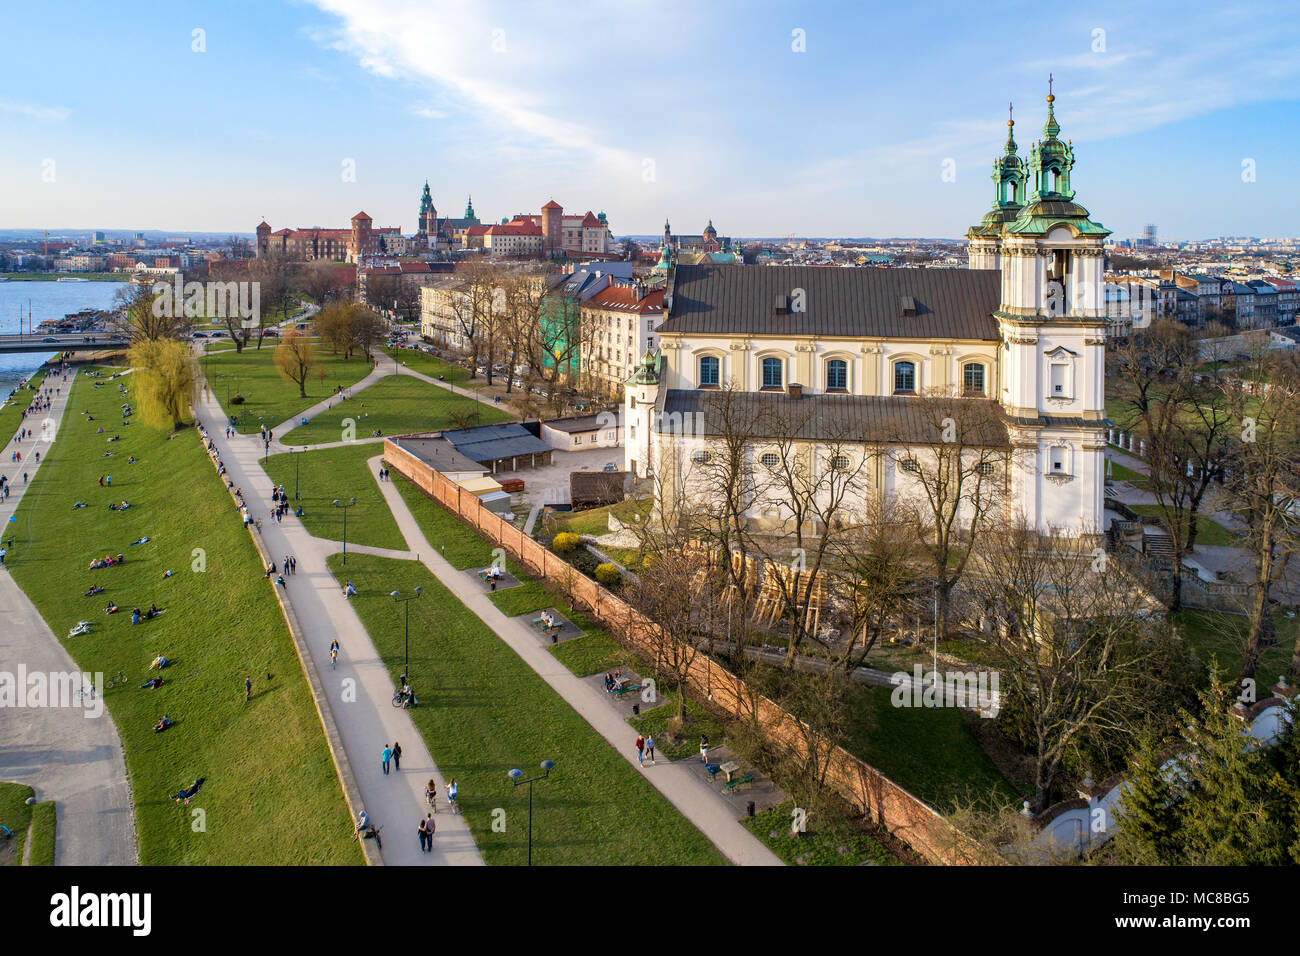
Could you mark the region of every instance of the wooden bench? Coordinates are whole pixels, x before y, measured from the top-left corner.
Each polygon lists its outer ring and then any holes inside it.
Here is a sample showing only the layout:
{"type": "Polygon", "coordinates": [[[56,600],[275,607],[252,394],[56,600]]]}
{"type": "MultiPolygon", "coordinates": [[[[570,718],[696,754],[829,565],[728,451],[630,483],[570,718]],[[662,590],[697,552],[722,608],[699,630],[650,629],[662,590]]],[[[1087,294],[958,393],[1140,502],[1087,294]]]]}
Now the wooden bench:
{"type": "Polygon", "coordinates": [[[621,697],[628,693],[639,691],[641,688],[641,684],[633,684],[629,682],[619,687],[614,688],[612,692],[616,697],[621,697]]]}

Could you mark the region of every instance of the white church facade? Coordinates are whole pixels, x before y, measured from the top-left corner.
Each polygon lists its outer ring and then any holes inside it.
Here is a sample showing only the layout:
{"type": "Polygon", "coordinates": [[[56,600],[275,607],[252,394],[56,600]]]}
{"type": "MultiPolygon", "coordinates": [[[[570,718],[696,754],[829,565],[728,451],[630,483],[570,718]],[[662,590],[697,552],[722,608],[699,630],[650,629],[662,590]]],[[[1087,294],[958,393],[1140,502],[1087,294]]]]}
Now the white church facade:
{"type": "MultiPolygon", "coordinates": [[[[772,467],[774,452],[803,455],[810,474],[854,460],[863,475],[859,494],[898,500],[920,493],[913,471],[935,457],[935,422],[926,402],[976,402],[983,421],[996,422],[988,441],[1009,451],[1000,476],[989,462],[978,465],[1005,486],[1000,507],[1007,521],[1021,520],[1045,534],[1085,535],[1102,532],[1105,452],[1103,242],[1109,233],[1072,200],[1073,147],[1059,138],[1050,94],[1044,136],[1022,160],[1010,131],[1004,152],[994,164],[995,199],[992,210],[969,233],[968,270],[669,266],[657,351],[648,354],[625,388],[625,466],[641,477],[653,475],[667,492],[686,497],[709,486],[699,478],[719,440],[723,402],[730,417],[742,408],[757,421],[797,423],[797,435],[753,434],[752,467],[757,476],[772,467]]],[[[756,506],[755,520],[771,519],[782,509],[756,506]]]]}

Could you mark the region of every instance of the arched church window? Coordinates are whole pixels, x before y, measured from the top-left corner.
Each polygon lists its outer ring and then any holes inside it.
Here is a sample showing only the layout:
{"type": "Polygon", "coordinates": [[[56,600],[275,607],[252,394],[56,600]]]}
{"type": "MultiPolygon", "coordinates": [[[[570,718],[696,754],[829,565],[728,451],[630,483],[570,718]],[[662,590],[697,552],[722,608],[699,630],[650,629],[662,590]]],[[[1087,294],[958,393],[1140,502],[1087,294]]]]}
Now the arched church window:
{"type": "Polygon", "coordinates": [[[699,383],[701,387],[718,387],[720,383],[720,359],[716,356],[702,356],[699,361],[699,383]]]}
{"type": "Polygon", "coordinates": [[[971,395],[983,394],[985,390],[985,365],[973,362],[963,365],[963,389],[966,394],[971,395]]]}
{"type": "Polygon", "coordinates": [[[783,387],[783,359],[775,357],[770,357],[762,359],[762,389],[779,389],[783,387]]]}
{"type": "Polygon", "coordinates": [[[826,364],[826,391],[843,392],[848,390],[848,365],[846,361],[838,359],[831,359],[826,364]]]}
{"type": "Polygon", "coordinates": [[[894,394],[915,394],[916,388],[916,370],[914,362],[901,361],[894,364],[894,394]]]}

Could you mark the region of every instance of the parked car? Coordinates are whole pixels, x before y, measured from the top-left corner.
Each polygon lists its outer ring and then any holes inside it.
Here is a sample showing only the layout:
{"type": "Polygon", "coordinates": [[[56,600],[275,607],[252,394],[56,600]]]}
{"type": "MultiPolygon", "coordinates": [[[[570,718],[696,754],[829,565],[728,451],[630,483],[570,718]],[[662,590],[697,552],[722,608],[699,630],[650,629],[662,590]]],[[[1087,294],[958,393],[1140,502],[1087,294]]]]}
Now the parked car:
{"type": "Polygon", "coordinates": [[[56,338],[51,336],[47,336],[42,339],[42,343],[57,343],[59,340],[56,338]]]}
{"type": "Polygon", "coordinates": [[[204,332],[198,331],[192,332],[192,338],[198,339],[207,338],[207,336],[204,332]]]}

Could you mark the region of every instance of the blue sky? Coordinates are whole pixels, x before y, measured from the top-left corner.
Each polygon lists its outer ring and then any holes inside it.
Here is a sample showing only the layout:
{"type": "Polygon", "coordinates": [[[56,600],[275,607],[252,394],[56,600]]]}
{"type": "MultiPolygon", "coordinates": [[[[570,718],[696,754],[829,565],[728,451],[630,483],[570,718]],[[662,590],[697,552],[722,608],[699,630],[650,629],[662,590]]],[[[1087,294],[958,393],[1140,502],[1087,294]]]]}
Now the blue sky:
{"type": "Polygon", "coordinates": [[[1287,3],[1016,4],[630,0],[498,3],[487,0],[283,0],[104,4],[75,0],[57,6],[8,3],[0,50],[7,80],[0,90],[0,228],[144,228],[249,232],[263,216],[274,226],[344,225],[357,210],[413,233],[420,190],[427,177],[440,213],[459,215],[469,193],[484,220],[535,210],[552,197],[570,211],[605,210],[616,233],[657,233],[666,215],[679,233],[698,233],[710,217],[723,235],[960,236],[990,205],[989,165],[1004,141],[1007,103],[1014,100],[1022,155],[1042,130],[1048,72],[1054,73],[1061,135],[1076,145],[1076,197],[1121,238],[1154,221],[1167,238],[1300,235],[1300,19],[1287,3]],[[1245,160],[1253,160],[1254,182],[1242,182],[1245,160]],[[342,176],[351,159],[356,181],[342,176]]]}

